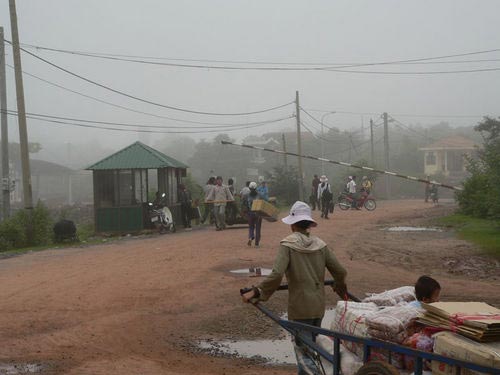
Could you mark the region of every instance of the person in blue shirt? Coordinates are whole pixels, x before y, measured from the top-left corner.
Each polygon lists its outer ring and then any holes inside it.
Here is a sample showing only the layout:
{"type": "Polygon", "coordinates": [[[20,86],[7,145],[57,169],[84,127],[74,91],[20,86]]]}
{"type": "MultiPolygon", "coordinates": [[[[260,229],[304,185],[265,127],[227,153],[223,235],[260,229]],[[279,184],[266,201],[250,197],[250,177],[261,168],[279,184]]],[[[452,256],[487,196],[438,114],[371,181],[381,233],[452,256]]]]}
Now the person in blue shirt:
{"type": "Polygon", "coordinates": [[[417,300],[409,303],[409,307],[410,306],[417,308],[422,308],[421,303],[429,303],[438,302],[440,298],[441,287],[439,283],[434,279],[426,275],[422,275],[417,281],[415,285],[415,293],[417,300]]]}
{"type": "Polygon", "coordinates": [[[257,187],[257,191],[261,197],[260,199],[263,199],[267,201],[269,200],[269,193],[267,185],[265,180],[261,179],[260,181],[260,185],[257,187]]]}

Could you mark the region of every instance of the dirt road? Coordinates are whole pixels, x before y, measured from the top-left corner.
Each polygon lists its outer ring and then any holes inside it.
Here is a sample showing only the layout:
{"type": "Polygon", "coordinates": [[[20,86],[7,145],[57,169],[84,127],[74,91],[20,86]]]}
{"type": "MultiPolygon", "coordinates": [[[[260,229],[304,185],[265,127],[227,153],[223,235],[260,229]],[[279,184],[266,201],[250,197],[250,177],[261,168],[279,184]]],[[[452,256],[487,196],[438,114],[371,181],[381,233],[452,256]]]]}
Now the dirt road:
{"type": "MultiPolygon", "coordinates": [[[[245,338],[271,336],[276,330],[250,307],[241,303],[238,294],[239,288],[259,281],[235,276],[230,270],[257,265],[271,267],[279,240],[289,232],[289,228],[280,222],[272,223],[264,222],[262,246],[257,249],[246,246],[246,229],[231,229],[221,232],[205,227],[186,232],[138,239],[133,238],[96,246],[51,250],[0,260],[0,363],[37,363],[43,365],[43,374],[295,374],[291,368],[263,367],[248,360],[232,358],[215,358],[193,350],[191,345],[201,338],[245,338]]],[[[452,232],[418,233],[391,233],[380,229],[389,225],[419,225],[450,210],[449,206],[434,207],[419,201],[380,202],[376,211],[336,211],[328,221],[320,219],[317,210],[314,215],[320,224],[314,231],[329,244],[349,272],[348,282],[351,292],[360,296],[367,291],[375,292],[398,286],[411,284],[423,273],[431,274],[442,283],[442,300],[481,300],[500,306],[500,270],[498,262],[479,256],[473,246],[455,238],[452,232]]],[[[285,294],[274,296],[270,305],[276,309],[284,309],[285,294]]],[[[328,291],[330,304],[335,304],[336,296],[328,291]]]]}

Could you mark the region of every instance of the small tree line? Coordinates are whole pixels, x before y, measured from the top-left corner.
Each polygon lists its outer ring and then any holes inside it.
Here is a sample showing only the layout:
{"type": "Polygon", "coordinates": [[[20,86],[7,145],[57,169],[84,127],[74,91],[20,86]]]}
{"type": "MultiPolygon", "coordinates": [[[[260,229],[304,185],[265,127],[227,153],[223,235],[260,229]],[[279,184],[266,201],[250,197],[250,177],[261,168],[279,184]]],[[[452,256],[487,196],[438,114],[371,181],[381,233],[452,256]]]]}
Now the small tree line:
{"type": "Polygon", "coordinates": [[[479,150],[477,159],[468,159],[468,171],[472,174],[464,183],[464,190],[457,193],[457,198],[461,212],[464,214],[481,218],[496,219],[500,219],[500,119],[494,119],[487,117],[474,128],[483,136],[483,148],[479,150]]]}

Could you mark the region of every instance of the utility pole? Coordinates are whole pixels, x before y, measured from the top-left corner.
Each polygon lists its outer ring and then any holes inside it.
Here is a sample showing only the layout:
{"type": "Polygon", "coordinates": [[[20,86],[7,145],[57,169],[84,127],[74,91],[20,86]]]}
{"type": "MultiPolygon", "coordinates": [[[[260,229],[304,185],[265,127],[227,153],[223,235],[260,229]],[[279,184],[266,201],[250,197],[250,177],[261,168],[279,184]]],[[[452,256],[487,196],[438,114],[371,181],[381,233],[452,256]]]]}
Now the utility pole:
{"type": "Polygon", "coordinates": [[[374,125],[373,123],[373,119],[370,119],[370,134],[371,152],[371,162],[372,166],[375,166],[374,147],[374,138],[373,129],[374,125]]]}
{"type": "MultiPolygon", "coordinates": [[[[388,123],[388,115],[385,111],[383,114],[384,132],[384,148],[385,170],[389,171],[390,167],[389,162],[389,144],[388,123]]],[[[385,177],[386,195],[386,199],[390,199],[391,194],[390,183],[389,175],[386,174],[385,177]]]]}
{"type": "Polygon", "coordinates": [[[15,75],[16,92],[19,130],[20,139],[21,159],[22,168],[23,186],[24,208],[29,210],[33,208],[32,189],[29,156],[29,150],[27,130],[26,113],[24,95],[21,60],[16,8],[15,0],[9,0],[12,41],[13,55],[15,75]]]}
{"type": "Polygon", "coordinates": [[[10,215],[10,191],[9,168],[8,132],[7,113],[6,84],[5,46],[4,39],[4,31],[3,27],[0,27],[0,113],[1,132],[2,166],[2,216],[3,220],[7,219],[10,215]]]}
{"type": "Polygon", "coordinates": [[[282,137],[283,151],[285,152],[284,157],[284,163],[285,169],[287,172],[288,168],[287,156],[286,152],[287,152],[286,146],[286,142],[285,135],[286,134],[282,133],[282,137]]]}
{"type": "Polygon", "coordinates": [[[296,91],[296,109],[297,131],[297,146],[298,162],[299,182],[298,180],[299,188],[299,201],[303,201],[303,179],[302,156],[301,138],[300,117],[300,112],[299,95],[299,91],[296,91]]]}

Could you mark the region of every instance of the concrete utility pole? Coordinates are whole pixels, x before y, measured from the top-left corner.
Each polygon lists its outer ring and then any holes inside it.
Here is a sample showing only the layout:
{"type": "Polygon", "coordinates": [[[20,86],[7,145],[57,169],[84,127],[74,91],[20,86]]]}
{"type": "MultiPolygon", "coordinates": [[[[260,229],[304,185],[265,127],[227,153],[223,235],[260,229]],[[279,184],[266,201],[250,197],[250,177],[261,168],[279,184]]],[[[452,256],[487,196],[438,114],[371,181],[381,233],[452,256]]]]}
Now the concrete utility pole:
{"type": "Polygon", "coordinates": [[[299,91],[296,91],[296,109],[297,131],[297,146],[298,162],[299,182],[298,180],[299,188],[299,201],[303,201],[304,192],[303,191],[303,179],[302,156],[301,138],[300,117],[300,112],[299,95],[299,91]]]}
{"type": "MultiPolygon", "coordinates": [[[[389,143],[388,122],[388,115],[385,111],[383,114],[384,130],[384,152],[385,166],[385,170],[388,171],[390,167],[389,162],[389,143]]],[[[386,199],[390,199],[391,194],[390,183],[389,175],[386,174],[385,177],[386,195],[386,199]]]]}
{"type": "Polygon", "coordinates": [[[20,141],[23,187],[24,205],[25,209],[32,209],[33,207],[32,189],[29,156],[29,150],[27,130],[26,113],[24,95],[21,60],[16,8],[15,0],[9,0],[12,41],[13,55],[15,75],[16,92],[20,141]]]}
{"type": "Polygon", "coordinates": [[[282,133],[282,137],[283,151],[285,152],[284,157],[284,162],[285,170],[288,170],[288,165],[286,151],[287,153],[286,146],[286,142],[285,135],[286,134],[282,133]]]}
{"type": "Polygon", "coordinates": [[[4,32],[3,27],[0,27],[0,112],[1,133],[2,165],[2,201],[3,205],[2,214],[3,221],[10,216],[10,190],[9,167],[8,133],[7,112],[6,85],[6,76],[5,53],[4,32]]]}
{"type": "Polygon", "coordinates": [[[372,166],[375,166],[374,147],[374,137],[373,130],[374,124],[372,119],[370,119],[370,134],[371,152],[371,160],[372,166]]]}

